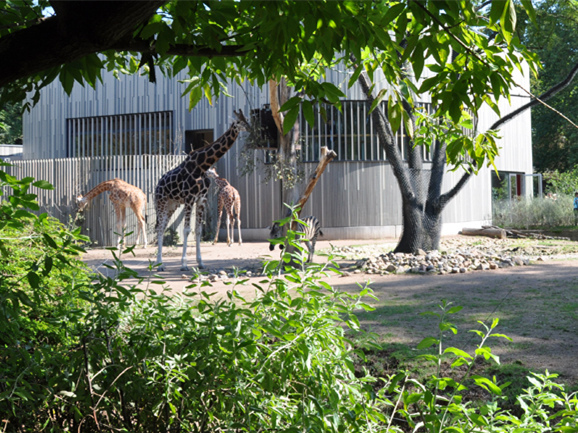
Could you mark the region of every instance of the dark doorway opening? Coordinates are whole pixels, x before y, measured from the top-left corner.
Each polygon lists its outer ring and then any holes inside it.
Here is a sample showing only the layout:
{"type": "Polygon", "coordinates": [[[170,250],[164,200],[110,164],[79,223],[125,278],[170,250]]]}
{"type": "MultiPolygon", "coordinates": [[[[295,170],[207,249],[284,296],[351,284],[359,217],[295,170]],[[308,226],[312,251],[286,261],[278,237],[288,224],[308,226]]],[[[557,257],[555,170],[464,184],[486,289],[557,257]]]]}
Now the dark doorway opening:
{"type": "Polygon", "coordinates": [[[201,148],[214,141],[214,134],[212,129],[202,129],[198,130],[185,130],[185,144],[184,149],[187,154],[193,151],[201,148]]]}

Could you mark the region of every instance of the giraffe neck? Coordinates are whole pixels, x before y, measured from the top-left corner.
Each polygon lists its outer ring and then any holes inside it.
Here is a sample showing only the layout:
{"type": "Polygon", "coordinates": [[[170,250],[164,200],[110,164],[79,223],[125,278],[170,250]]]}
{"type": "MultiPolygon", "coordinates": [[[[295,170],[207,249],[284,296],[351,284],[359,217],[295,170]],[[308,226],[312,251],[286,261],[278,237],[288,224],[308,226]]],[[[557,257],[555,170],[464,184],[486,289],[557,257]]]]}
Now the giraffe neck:
{"type": "Polygon", "coordinates": [[[99,184],[87,193],[82,199],[84,201],[90,201],[97,196],[102,193],[106,191],[108,191],[114,188],[114,181],[110,180],[109,181],[105,181],[99,184]]]}
{"type": "Polygon", "coordinates": [[[203,174],[205,172],[210,168],[232,147],[240,131],[240,126],[239,122],[234,122],[227,131],[214,142],[196,151],[189,155],[190,159],[203,174]]]}
{"type": "Polygon", "coordinates": [[[226,179],[219,177],[218,177],[214,179],[219,189],[225,188],[225,187],[229,185],[229,183],[226,179]]]}

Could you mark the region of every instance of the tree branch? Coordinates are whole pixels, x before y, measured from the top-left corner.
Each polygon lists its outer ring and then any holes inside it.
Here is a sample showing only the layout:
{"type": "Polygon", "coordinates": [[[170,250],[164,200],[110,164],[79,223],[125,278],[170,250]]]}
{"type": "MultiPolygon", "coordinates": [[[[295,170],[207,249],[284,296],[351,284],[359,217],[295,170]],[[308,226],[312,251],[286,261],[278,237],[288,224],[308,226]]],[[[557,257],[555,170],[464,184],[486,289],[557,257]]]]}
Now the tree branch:
{"type": "MultiPolygon", "coordinates": [[[[409,199],[415,195],[412,189],[412,184],[410,180],[409,175],[399,150],[395,141],[395,136],[389,123],[380,109],[380,107],[376,107],[372,113],[372,117],[376,128],[381,146],[385,149],[387,160],[389,161],[400,188],[401,193],[409,199]]],[[[366,73],[362,72],[359,76],[358,81],[362,88],[369,102],[373,104],[374,98],[371,91],[369,79],[366,73]]]]}
{"type": "Polygon", "coordinates": [[[470,179],[474,171],[471,169],[464,173],[460,179],[452,189],[445,193],[441,195],[438,202],[438,206],[442,209],[456,196],[470,179]]]}
{"type": "Polygon", "coordinates": [[[150,18],[167,0],[152,0],[146,2],[126,1],[104,2],[93,1],[76,2],[66,1],[54,2],[55,10],[62,15],[46,18],[40,23],[4,36],[0,40],[0,58],[6,59],[0,65],[0,88],[20,79],[25,78],[79,59],[90,54],[110,49],[114,44],[132,34],[139,25],[147,22],[150,18]]]}
{"type": "Polygon", "coordinates": [[[578,73],[578,63],[571,70],[569,74],[562,81],[555,85],[538,97],[535,96],[529,91],[520,85],[515,85],[527,93],[533,98],[533,100],[496,121],[489,129],[496,129],[498,128],[526,110],[536,105],[541,104],[553,111],[566,120],[575,127],[578,128],[578,126],[567,117],[544,102],[569,86],[578,73]]]}
{"type": "Polygon", "coordinates": [[[279,83],[274,80],[270,80],[269,84],[270,106],[273,118],[277,127],[279,134],[283,135],[283,128],[284,118],[283,113],[278,109],[280,108],[277,88],[279,83]]]}

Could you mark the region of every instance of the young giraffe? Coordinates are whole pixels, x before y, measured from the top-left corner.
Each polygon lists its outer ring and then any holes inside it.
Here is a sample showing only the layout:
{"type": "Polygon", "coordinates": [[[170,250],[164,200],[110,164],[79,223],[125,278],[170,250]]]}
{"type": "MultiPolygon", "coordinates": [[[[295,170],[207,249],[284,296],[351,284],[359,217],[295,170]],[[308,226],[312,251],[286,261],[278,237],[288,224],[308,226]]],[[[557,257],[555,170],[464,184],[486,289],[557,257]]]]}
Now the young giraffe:
{"type": "Polygon", "coordinates": [[[171,216],[181,204],[185,204],[185,221],[181,270],[188,270],[186,253],[188,236],[190,232],[190,222],[193,206],[196,205],[196,224],[195,228],[196,240],[196,257],[199,268],[204,268],[201,256],[200,246],[202,230],[202,220],[206,199],[206,195],[211,181],[206,175],[206,171],[222,157],[233,145],[240,131],[248,129],[248,124],[241,110],[238,112],[234,112],[236,119],[225,133],[214,142],[197,150],[192,151],[182,163],[162,176],[155,189],[155,202],[157,218],[157,228],[158,250],[157,259],[158,271],[163,271],[162,256],[163,236],[171,216]]]}
{"type": "Polygon", "coordinates": [[[208,176],[214,179],[219,189],[218,200],[218,219],[215,237],[213,243],[214,245],[218,240],[219,231],[223,207],[225,208],[226,216],[227,240],[227,245],[230,246],[234,241],[234,229],[235,221],[236,219],[239,236],[239,245],[242,245],[240,213],[241,209],[241,199],[238,191],[225,179],[219,176],[215,169],[211,168],[206,172],[208,176]]]}
{"type": "Polygon", "coordinates": [[[138,221],[137,226],[137,237],[136,244],[138,245],[142,233],[144,240],[144,247],[146,248],[147,244],[146,223],[144,214],[146,206],[146,196],[141,189],[126,182],[120,179],[117,178],[100,183],[84,196],[81,195],[77,196],[77,203],[79,212],[83,211],[91,200],[105,191],[109,191],[109,199],[113,204],[116,216],[116,232],[119,236],[117,241],[117,245],[121,243],[122,236],[126,227],[126,208],[130,207],[136,215],[138,221]]]}

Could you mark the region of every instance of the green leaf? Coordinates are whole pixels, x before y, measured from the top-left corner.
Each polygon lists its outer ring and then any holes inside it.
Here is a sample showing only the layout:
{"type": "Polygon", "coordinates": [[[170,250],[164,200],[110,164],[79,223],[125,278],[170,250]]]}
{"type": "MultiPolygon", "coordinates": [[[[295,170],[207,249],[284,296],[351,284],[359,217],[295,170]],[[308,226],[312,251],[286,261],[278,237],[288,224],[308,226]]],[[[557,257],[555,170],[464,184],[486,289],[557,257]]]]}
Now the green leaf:
{"type": "Polygon", "coordinates": [[[490,26],[495,26],[496,23],[500,20],[504,13],[504,11],[508,5],[507,6],[508,1],[498,0],[496,1],[492,1],[491,3],[490,18],[490,26]]]}
{"type": "Polygon", "coordinates": [[[48,182],[43,180],[41,180],[34,182],[32,185],[38,188],[48,190],[54,190],[54,186],[48,182]]]}
{"type": "Polygon", "coordinates": [[[452,347],[448,347],[450,348],[446,348],[443,353],[451,353],[457,356],[459,356],[465,358],[472,359],[471,355],[464,351],[460,349],[452,347]]]}
{"type": "Polygon", "coordinates": [[[43,236],[46,242],[51,248],[55,249],[59,248],[58,247],[56,243],[48,234],[44,233],[43,236]]]}
{"type": "Polygon", "coordinates": [[[454,314],[462,310],[464,308],[461,306],[457,306],[450,308],[447,312],[447,314],[454,314]]]}
{"type": "Polygon", "coordinates": [[[536,13],[533,5],[531,0],[521,0],[521,3],[529,18],[533,24],[537,26],[536,13]]]}
{"type": "Polygon", "coordinates": [[[60,74],[59,79],[67,95],[70,96],[74,83],[74,79],[72,75],[70,75],[67,71],[63,70],[60,74]]]}
{"type": "Polygon", "coordinates": [[[424,349],[431,347],[431,346],[439,343],[439,340],[433,337],[426,337],[418,344],[417,348],[421,350],[424,349]]]}
{"type": "Polygon", "coordinates": [[[288,111],[285,115],[283,122],[283,135],[285,135],[294,127],[299,114],[299,106],[297,105],[288,111]]]}
{"type": "Polygon", "coordinates": [[[517,18],[516,15],[515,5],[513,0],[507,0],[501,19],[502,23],[502,33],[507,42],[510,43],[512,39],[512,36],[515,30],[517,18]]]}
{"type": "Polygon", "coordinates": [[[197,86],[192,88],[189,94],[189,109],[191,109],[195,107],[202,98],[203,94],[203,91],[201,87],[197,86]]]}
{"type": "Polygon", "coordinates": [[[333,103],[335,103],[339,102],[340,98],[342,98],[346,96],[335,84],[327,82],[322,82],[321,85],[324,91],[327,98],[328,99],[333,103]]]}
{"type": "Polygon", "coordinates": [[[412,64],[413,70],[416,80],[420,78],[423,70],[424,64],[424,47],[420,41],[416,46],[413,53],[412,60],[412,64]]]}
{"type": "Polygon", "coordinates": [[[496,395],[502,395],[502,390],[494,383],[490,380],[484,377],[478,376],[472,376],[472,378],[478,386],[479,386],[496,395]]]}
{"type": "Polygon", "coordinates": [[[302,111],[305,118],[308,124],[313,128],[315,125],[315,121],[312,102],[308,100],[304,100],[301,105],[302,111]]]}
{"type": "Polygon", "coordinates": [[[400,128],[402,120],[402,112],[403,108],[401,106],[399,102],[395,101],[390,97],[388,101],[388,118],[393,132],[397,132],[400,128]]]}
{"type": "Polygon", "coordinates": [[[39,288],[41,279],[40,278],[35,272],[31,271],[27,274],[27,278],[30,285],[33,289],[37,289],[39,288]]]}
{"type": "Polygon", "coordinates": [[[288,111],[297,107],[301,104],[302,100],[299,96],[295,96],[291,98],[286,102],[279,108],[279,111],[283,112],[288,111]]]}

